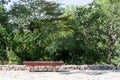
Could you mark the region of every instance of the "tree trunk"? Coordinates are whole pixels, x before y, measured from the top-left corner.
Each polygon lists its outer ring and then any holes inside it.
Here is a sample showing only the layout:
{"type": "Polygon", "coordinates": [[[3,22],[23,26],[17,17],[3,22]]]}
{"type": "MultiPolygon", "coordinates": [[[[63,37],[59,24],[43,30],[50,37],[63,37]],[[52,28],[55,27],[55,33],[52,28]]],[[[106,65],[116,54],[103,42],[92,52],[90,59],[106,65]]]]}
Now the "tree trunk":
{"type": "Polygon", "coordinates": [[[107,61],[108,64],[111,64],[111,60],[112,52],[113,51],[109,50],[107,61]]]}

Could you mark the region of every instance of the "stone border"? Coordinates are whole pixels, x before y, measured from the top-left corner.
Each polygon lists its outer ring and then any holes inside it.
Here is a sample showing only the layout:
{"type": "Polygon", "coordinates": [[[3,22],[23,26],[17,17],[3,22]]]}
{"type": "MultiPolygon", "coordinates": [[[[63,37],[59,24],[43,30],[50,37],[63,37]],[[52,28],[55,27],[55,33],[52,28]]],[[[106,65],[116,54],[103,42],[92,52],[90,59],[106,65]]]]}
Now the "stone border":
{"type": "Polygon", "coordinates": [[[60,67],[60,70],[115,70],[117,68],[115,66],[111,65],[64,65],[60,67]]]}
{"type": "MultiPolygon", "coordinates": [[[[111,65],[61,65],[63,66],[58,67],[60,66],[55,67],[59,70],[57,71],[64,71],[77,70],[114,70],[117,68],[115,66],[111,65]]],[[[25,65],[0,65],[0,71],[30,71],[30,67],[25,65]]],[[[52,67],[50,66],[36,66],[32,69],[34,69],[34,71],[52,71],[52,67]]]]}
{"type": "Polygon", "coordinates": [[[29,70],[29,67],[28,67],[24,65],[0,65],[0,71],[20,71],[29,70]]]}

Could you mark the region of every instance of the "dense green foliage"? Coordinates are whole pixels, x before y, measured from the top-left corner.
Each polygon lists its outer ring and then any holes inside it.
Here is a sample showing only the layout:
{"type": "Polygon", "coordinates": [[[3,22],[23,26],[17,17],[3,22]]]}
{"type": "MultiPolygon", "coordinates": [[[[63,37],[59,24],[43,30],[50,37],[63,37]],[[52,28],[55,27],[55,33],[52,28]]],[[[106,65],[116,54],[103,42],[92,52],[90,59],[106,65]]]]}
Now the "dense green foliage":
{"type": "Polygon", "coordinates": [[[59,6],[61,5],[54,2],[48,2],[44,0],[20,0],[19,2],[15,3],[12,5],[10,10],[6,10],[4,6],[5,2],[5,0],[2,1],[4,2],[1,2],[0,9],[0,56],[1,64],[20,64],[24,61],[26,60],[35,61],[39,60],[41,61],[52,60],[56,61],[63,60],[65,63],[70,64],[110,64],[119,65],[120,51],[119,38],[120,32],[120,4],[119,0],[114,1],[110,0],[97,0],[90,4],[86,6],[80,6],[76,7],[72,6],[67,6],[66,8],[62,8],[59,6]]]}

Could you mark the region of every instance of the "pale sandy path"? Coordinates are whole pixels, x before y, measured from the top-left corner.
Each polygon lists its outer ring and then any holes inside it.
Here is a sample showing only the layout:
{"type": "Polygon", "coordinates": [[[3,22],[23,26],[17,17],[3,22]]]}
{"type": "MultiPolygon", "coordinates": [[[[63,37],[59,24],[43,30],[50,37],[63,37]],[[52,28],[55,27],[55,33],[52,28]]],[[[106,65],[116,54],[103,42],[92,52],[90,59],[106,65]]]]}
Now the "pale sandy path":
{"type": "Polygon", "coordinates": [[[101,71],[97,70],[90,70],[86,71],[78,71],[62,72],[36,72],[20,71],[0,71],[0,80],[120,80],[120,71],[106,70],[101,71]]]}

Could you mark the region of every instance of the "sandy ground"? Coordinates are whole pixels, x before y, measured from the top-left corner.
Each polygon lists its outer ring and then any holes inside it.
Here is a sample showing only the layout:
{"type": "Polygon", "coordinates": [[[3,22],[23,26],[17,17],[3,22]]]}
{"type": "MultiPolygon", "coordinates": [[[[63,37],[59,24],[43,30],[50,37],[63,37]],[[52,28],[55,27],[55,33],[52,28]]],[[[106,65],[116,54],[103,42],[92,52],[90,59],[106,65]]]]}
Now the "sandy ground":
{"type": "Polygon", "coordinates": [[[120,70],[117,71],[113,70],[102,70],[104,71],[96,70],[83,70],[79,71],[75,71],[61,72],[37,72],[21,71],[0,71],[0,80],[120,80],[120,70]]]}

